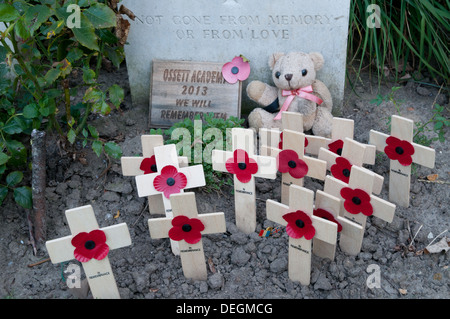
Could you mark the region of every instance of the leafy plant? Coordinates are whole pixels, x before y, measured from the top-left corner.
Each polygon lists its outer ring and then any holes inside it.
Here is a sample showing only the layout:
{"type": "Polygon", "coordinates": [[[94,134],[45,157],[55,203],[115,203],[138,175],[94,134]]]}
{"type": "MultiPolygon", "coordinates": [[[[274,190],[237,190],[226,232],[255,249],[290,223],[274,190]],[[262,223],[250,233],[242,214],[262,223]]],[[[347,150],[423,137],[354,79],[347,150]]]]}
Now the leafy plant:
{"type": "MultiPolygon", "coordinates": [[[[223,150],[231,149],[231,129],[235,127],[241,127],[245,120],[230,116],[229,119],[215,118],[213,113],[209,113],[204,116],[200,131],[198,124],[187,118],[175,124],[167,130],[163,131],[161,129],[155,130],[151,130],[151,134],[163,134],[169,137],[164,144],[175,144],[179,143],[181,139],[173,139],[172,133],[177,129],[186,129],[191,137],[190,144],[190,150],[189,154],[183,154],[183,149],[180,147],[176,148],[180,156],[184,156],[189,155],[189,159],[190,163],[196,163],[197,158],[203,158],[202,162],[205,175],[206,186],[205,190],[208,192],[215,191],[219,191],[225,185],[232,185],[232,181],[228,175],[212,169],[212,164],[206,159],[210,159],[213,147],[210,147],[216,143],[220,143],[220,140],[216,140],[217,136],[208,136],[208,130],[213,129],[218,129],[222,136],[222,146],[217,144],[218,148],[221,146],[223,150]],[[201,145],[201,147],[196,147],[196,145],[201,145]]],[[[200,116],[196,116],[194,120],[201,121],[200,116]]]]}
{"type": "Polygon", "coordinates": [[[447,129],[450,124],[450,120],[442,115],[444,111],[444,107],[439,105],[440,104],[435,104],[433,111],[433,115],[428,121],[424,123],[420,122],[415,122],[416,129],[415,127],[413,139],[415,143],[420,144],[426,146],[430,146],[432,142],[439,140],[442,144],[445,140],[445,134],[447,129]],[[433,132],[438,135],[431,138],[427,137],[427,132],[433,132]]]}
{"type": "Polygon", "coordinates": [[[90,142],[94,152],[99,156],[103,153],[118,159],[121,155],[120,147],[114,143],[101,140],[95,127],[87,124],[89,115],[93,113],[107,115],[114,108],[119,108],[124,96],[124,90],[115,84],[104,91],[97,82],[103,59],[106,58],[118,67],[124,58],[123,48],[113,32],[118,14],[107,5],[107,1],[81,0],[56,1],[42,0],[20,0],[14,1],[0,0],[0,21],[6,29],[0,35],[0,205],[11,189],[17,203],[26,208],[32,208],[31,189],[27,186],[17,187],[24,177],[22,172],[28,169],[29,150],[25,145],[29,144],[30,135],[33,129],[56,131],[61,139],[73,144],[79,139],[84,148],[90,142]],[[74,105],[71,100],[79,91],[84,92],[82,101],[74,105]],[[82,83],[75,82],[78,74],[82,79],[82,83]]]}
{"type": "Polygon", "coordinates": [[[449,49],[450,19],[449,2],[440,0],[417,0],[399,1],[391,0],[387,1],[351,0],[348,50],[349,64],[351,68],[353,63],[359,61],[356,73],[357,79],[362,69],[375,67],[379,83],[388,74],[394,75],[396,81],[416,68],[419,72],[426,69],[434,78],[441,77],[447,82],[450,74],[449,49]],[[375,18],[379,24],[379,29],[367,23],[368,19],[372,22],[375,18]],[[368,5],[377,5],[379,9],[379,17],[374,16],[377,12],[368,5]],[[367,61],[368,65],[364,66],[367,61]]]}

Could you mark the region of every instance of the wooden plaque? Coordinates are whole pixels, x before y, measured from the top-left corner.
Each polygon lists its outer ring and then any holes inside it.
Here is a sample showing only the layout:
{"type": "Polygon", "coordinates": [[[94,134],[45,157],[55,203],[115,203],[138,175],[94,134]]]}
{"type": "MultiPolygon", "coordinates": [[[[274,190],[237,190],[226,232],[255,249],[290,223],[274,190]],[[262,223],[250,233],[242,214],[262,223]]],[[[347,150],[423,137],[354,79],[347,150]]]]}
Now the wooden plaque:
{"type": "Polygon", "coordinates": [[[214,117],[227,119],[231,116],[240,117],[241,109],[241,81],[234,84],[227,83],[222,75],[222,67],[224,63],[181,61],[153,60],[150,94],[150,102],[149,123],[150,127],[169,127],[178,122],[188,118],[194,121],[195,115],[200,115],[201,118],[208,113],[214,113],[214,117]]]}

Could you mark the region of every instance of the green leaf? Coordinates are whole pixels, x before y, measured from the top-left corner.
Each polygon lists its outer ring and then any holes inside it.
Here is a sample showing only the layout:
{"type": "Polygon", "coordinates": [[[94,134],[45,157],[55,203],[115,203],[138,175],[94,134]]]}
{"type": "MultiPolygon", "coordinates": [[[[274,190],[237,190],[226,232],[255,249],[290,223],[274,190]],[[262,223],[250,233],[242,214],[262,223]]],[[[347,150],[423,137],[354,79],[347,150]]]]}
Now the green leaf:
{"type": "Polygon", "coordinates": [[[1,5],[0,3],[0,22],[10,22],[15,20],[16,19],[20,16],[18,11],[11,5],[2,3],[1,5]]]}
{"type": "Polygon", "coordinates": [[[21,133],[23,131],[22,126],[17,119],[18,118],[14,118],[6,124],[4,126],[2,129],[4,132],[10,135],[17,134],[21,133]]]}
{"type": "Polygon", "coordinates": [[[97,140],[92,143],[92,148],[95,153],[99,158],[102,152],[103,147],[102,142],[101,142],[97,140]]]}
{"type": "Polygon", "coordinates": [[[44,77],[45,80],[47,85],[50,85],[54,83],[60,75],[61,74],[61,70],[58,68],[53,68],[49,70],[44,77]]]}
{"type": "Polygon", "coordinates": [[[0,184],[0,205],[2,204],[8,193],[8,188],[4,186],[1,186],[0,184]]]}
{"type": "Polygon", "coordinates": [[[95,73],[92,69],[88,68],[84,67],[86,68],[83,68],[83,81],[87,84],[91,84],[95,83],[95,78],[96,74],[95,73]]]}
{"type": "Polygon", "coordinates": [[[13,171],[7,175],[6,180],[7,186],[10,187],[14,186],[21,182],[23,178],[23,173],[19,171],[13,171]]]}
{"type": "Polygon", "coordinates": [[[92,50],[98,51],[100,50],[98,44],[97,37],[95,33],[95,28],[86,16],[82,12],[80,15],[80,28],[75,27],[71,29],[74,34],[76,39],[84,46],[92,50]]]}
{"type": "Polygon", "coordinates": [[[11,156],[9,156],[6,154],[2,152],[0,152],[0,165],[2,165],[8,162],[8,161],[10,157],[11,156]]]}
{"type": "Polygon", "coordinates": [[[39,115],[39,111],[38,106],[34,103],[33,103],[24,107],[23,112],[23,116],[28,119],[32,119],[38,117],[39,115]]]}
{"type": "Polygon", "coordinates": [[[24,208],[29,209],[33,208],[32,207],[32,191],[30,187],[25,186],[23,187],[15,188],[14,191],[14,198],[17,204],[18,204],[24,208]]]}
{"type": "Polygon", "coordinates": [[[34,5],[36,6],[29,7],[26,11],[24,17],[24,23],[25,27],[29,30],[31,36],[33,35],[35,31],[39,29],[42,24],[42,23],[46,22],[51,15],[52,14],[52,10],[48,7],[44,5],[34,5]]]}
{"type": "Polygon", "coordinates": [[[93,138],[98,138],[99,136],[99,134],[97,130],[94,126],[90,125],[88,125],[88,129],[90,133],[93,138]]]}
{"type": "Polygon", "coordinates": [[[30,33],[28,29],[25,27],[24,23],[24,19],[23,17],[17,21],[14,27],[15,32],[17,36],[24,40],[28,39],[30,37],[30,33]]]}
{"type": "Polygon", "coordinates": [[[119,85],[115,84],[111,86],[108,91],[110,100],[118,109],[124,98],[124,91],[119,85]]]}
{"type": "Polygon", "coordinates": [[[108,155],[116,159],[119,159],[122,155],[122,151],[120,147],[120,146],[113,142],[109,142],[104,145],[105,151],[108,155]]]}
{"type": "Polygon", "coordinates": [[[67,135],[68,140],[72,145],[75,141],[76,137],[75,131],[72,129],[70,129],[67,135]]]}
{"type": "Polygon", "coordinates": [[[83,56],[83,52],[81,49],[77,48],[72,48],[69,52],[66,57],[68,61],[72,63],[72,64],[78,60],[83,56]]]}
{"type": "Polygon", "coordinates": [[[112,10],[106,5],[99,3],[97,3],[84,10],[84,14],[89,20],[95,28],[108,28],[116,26],[116,15],[113,10],[112,10]]]}

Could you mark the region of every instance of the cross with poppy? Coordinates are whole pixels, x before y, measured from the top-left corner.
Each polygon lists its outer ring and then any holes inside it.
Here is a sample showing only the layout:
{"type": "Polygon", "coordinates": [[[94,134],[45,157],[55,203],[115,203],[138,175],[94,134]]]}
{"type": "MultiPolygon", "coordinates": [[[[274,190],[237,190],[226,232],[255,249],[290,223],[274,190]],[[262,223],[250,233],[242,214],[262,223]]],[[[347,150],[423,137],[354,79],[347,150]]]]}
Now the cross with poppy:
{"type": "Polygon", "coordinates": [[[109,251],[131,245],[131,239],[127,225],[123,223],[103,228],[99,228],[92,206],[88,205],[64,211],[72,235],[52,240],[46,242],[46,247],[51,261],[55,264],[69,261],[75,259],[81,262],[87,278],[93,298],[110,299],[119,299],[120,296],[108,257],[109,251]]]}
{"type": "MultiPolygon", "coordinates": [[[[352,240],[355,238],[359,238],[364,235],[364,230],[362,226],[344,217],[339,215],[341,207],[341,199],[332,195],[326,193],[317,189],[316,194],[314,211],[313,212],[314,216],[320,217],[335,222],[338,226],[337,231],[339,235],[338,239],[345,238],[352,240]]],[[[313,251],[314,255],[332,260],[335,259],[336,243],[327,243],[317,238],[313,238],[313,251]]]]}
{"type": "Polygon", "coordinates": [[[168,238],[179,243],[181,263],[185,277],[197,280],[207,280],[207,272],[202,241],[202,236],[207,234],[222,233],[226,231],[226,225],[224,213],[221,212],[217,213],[198,214],[195,197],[195,193],[190,192],[170,195],[171,206],[172,205],[173,218],[167,218],[149,219],[148,222],[151,238],[155,239],[168,238]]]}
{"type": "Polygon", "coordinates": [[[236,225],[243,233],[251,233],[255,231],[256,227],[256,206],[255,183],[255,177],[261,178],[276,179],[276,161],[274,157],[266,156],[259,156],[255,155],[254,146],[254,131],[250,129],[236,128],[232,128],[232,152],[228,151],[213,150],[212,157],[213,170],[230,173],[234,175],[234,189],[235,207],[236,225]]]}
{"type": "MultiPolygon", "coordinates": [[[[121,162],[122,174],[125,176],[134,176],[158,172],[154,152],[154,147],[160,146],[164,145],[163,136],[161,135],[142,135],[141,138],[142,156],[126,157],[127,156],[121,157],[121,162]]],[[[157,194],[148,196],[148,205],[150,214],[164,214],[165,212],[164,206],[161,194],[157,194]]],[[[187,157],[179,157],[179,166],[184,167],[188,166],[188,161],[187,157]]]]}
{"type": "Polygon", "coordinates": [[[266,202],[266,207],[267,219],[287,227],[286,231],[289,237],[289,259],[288,268],[289,278],[293,281],[299,282],[303,285],[310,285],[312,239],[315,238],[331,245],[336,245],[338,224],[324,218],[313,215],[313,210],[314,192],[306,188],[295,185],[289,186],[289,205],[285,205],[269,199],[266,202]]]}
{"type": "Polygon", "coordinates": [[[292,184],[299,186],[303,186],[303,180],[305,176],[322,180],[324,180],[326,175],[326,162],[322,160],[310,157],[304,155],[305,134],[285,129],[283,132],[283,149],[278,151],[277,158],[277,165],[278,169],[282,174],[282,179],[281,202],[286,205],[289,201],[289,186],[292,184]]]}
{"type": "MultiPolygon", "coordinates": [[[[349,181],[352,164],[363,168],[364,158],[367,153],[366,149],[368,145],[360,143],[347,137],[343,142],[341,155],[336,154],[336,153],[322,147],[319,152],[318,158],[327,161],[327,170],[331,171],[332,176],[346,183],[350,182],[349,181]]],[[[384,179],[383,175],[375,174],[374,182],[373,193],[380,194],[383,186],[384,179]]]]}
{"type": "MultiPolygon", "coordinates": [[[[172,217],[172,209],[170,199],[171,194],[181,193],[186,189],[190,189],[198,187],[205,186],[205,179],[202,165],[196,165],[180,168],[179,164],[179,160],[177,156],[176,145],[170,144],[168,145],[155,147],[154,150],[156,164],[158,168],[158,172],[154,173],[136,176],[135,178],[139,197],[149,196],[158,194],[162,194],[165,217],[172,217]]],[[[179,255],[178,246],[176,242],[171,241],[173,254],[179,255]]]]}
{"type": "Polygon", "coordinates": [[[371,129],[370,134],[369,143],[375,145],[378,151],[383,152],[387,155],[390,160],[389,189],[389,200],[403,207],[409,207],[410,191],[411,164],[414,163],[430,168],[434,168],[435,162],[435,150],[431,148],[420,145],[413,142],[413,136],[414,122],[409,119],[395,115],[391,116],[391,136],[371,129]]]}
{"type": "MultiPolygon", "coordinates": [[[[351,168],[349,183],[345,183],[329,175],[325,178],[324,192],[332,195],[341,199],[341,204],[340,215],[360,225],[364,230],[368,216],[374,216],[387,222],[391,223],[394,217],[396,205],[373,195],[372,191],[374,183],[375,174],[371,171],[367,169],[353,165],[351,168]]],[[[358,236],[340,236],[340,246],[342,251],[351,255],[356,255],[360,252],[364,234],[362,233],[358,236]]]]}

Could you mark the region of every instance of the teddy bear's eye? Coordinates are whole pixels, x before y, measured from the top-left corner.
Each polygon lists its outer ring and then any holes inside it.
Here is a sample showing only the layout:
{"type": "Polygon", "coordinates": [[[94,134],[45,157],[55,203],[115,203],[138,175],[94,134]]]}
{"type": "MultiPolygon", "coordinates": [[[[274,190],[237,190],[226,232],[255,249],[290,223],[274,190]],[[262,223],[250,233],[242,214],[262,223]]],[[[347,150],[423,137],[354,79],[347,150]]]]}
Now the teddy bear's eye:
{"type": "Polygon", "coordinates": [[[278,70],[275,74],[275,77],[278,79],[281,75],[281,74],[278,70]]]}
{"type": "Polygon", "coordinates": [[[308,72],[306,69],[303,69],[302,72],[302,76],[306,76],[308,72]]]}

